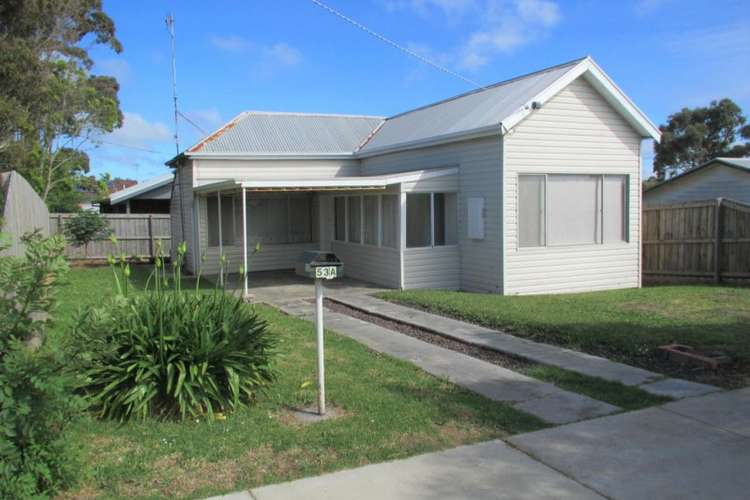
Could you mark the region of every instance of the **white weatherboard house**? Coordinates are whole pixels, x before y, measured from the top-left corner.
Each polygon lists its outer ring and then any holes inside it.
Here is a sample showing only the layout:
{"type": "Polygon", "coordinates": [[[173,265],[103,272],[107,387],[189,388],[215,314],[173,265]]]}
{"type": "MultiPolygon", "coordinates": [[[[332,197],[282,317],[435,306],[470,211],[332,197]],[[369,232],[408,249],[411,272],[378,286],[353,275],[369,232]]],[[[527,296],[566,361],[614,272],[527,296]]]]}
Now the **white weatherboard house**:
{"type": "Polygon", "coordinates": [[[307,249],[332,250],[343,260],[346,275],[393,288],[442,288],[508,294],[566,292],[640,286],[640,153],[642,138],[660,139],[659,131],[592,59],[587,57],[520,77],[387,118],[382,117],[249,112],[240,115],[168,163],[176,170],[176,190],[172,202],[173,242],[188,241],[187,268],[193,272],[202,264],[204,273],[217,273],[219,256],[223,252],[235,270],[247,259],[258,241],[263,249],[249,260],[249,270],[293,269],[296,259],[307,249]]]}
{"type": "Polygon", "coordinates": [[[682,174],[678,175],[647,190],[644,195],[644,205],[649,206],[666,205],[723,198],[727,198],[750,205],[750,158],[716,158],[682,174]]]}

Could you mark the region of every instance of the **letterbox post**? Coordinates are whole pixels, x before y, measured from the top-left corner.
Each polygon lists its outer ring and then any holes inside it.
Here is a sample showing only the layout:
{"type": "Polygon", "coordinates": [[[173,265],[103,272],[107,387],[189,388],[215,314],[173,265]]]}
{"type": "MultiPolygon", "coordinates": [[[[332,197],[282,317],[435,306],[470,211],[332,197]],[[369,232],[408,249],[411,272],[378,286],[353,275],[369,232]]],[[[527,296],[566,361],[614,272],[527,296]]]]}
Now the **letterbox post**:
{"type": "Polygon", "coordinates": [[[324,354],[324,332],[323,309],[323,288],[322,279],[315,277],[315,321],[317,341],[317,358],[318,380],[318,412],[321,416],[325,415],[326,410],[325,399],[325,377],[324,354]]]}

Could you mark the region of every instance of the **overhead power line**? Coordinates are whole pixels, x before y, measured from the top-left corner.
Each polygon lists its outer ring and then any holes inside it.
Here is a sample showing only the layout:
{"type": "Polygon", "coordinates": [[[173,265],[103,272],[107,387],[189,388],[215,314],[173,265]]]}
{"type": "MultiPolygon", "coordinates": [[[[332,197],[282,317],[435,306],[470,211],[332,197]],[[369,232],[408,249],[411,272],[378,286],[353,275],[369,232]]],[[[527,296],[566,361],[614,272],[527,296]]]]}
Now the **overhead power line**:
{"type": "Polygon", "coordinates": [[[421,55],[376,32],[324,3],[319,0],[309,0],[314,4],[341,19],[379,40],[416,59],[436,69],[459,79],[476,87],[481,89],[486,87],[480,84],[421,55]]]}
{"type": "Polygon", "coordinates": [[[159,154],[163,154],[160,152],[155,150],[129,145],[99,139],[95,141],[98,143],[105,144],[122,148],[137,150],[152,153],[159,154]]]}
{"type": "Polygon", "coordinates": [[[177,111],[178,115],[181,117],[195,128],[204,135],[208,135],[208,133],[193,121],[180,111],[177,111]]]}

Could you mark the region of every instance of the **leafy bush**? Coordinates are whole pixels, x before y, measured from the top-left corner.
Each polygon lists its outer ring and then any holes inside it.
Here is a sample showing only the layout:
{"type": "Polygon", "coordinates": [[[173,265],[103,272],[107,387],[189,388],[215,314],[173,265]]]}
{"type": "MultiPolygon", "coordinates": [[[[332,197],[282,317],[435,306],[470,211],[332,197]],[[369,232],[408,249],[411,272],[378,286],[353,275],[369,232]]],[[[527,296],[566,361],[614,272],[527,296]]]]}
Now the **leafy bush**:
{"type": "Polygon", "coordinates": [[[88,257],[88,244],[92,241],[108,236],[111,232],[106,219],[96,212],[90,211],[82,211],[67,220],[64,226],[64,233],[68,240],[75,245],[84,247],[84,255],[88,257]]]}
{"type": "Polygon", "coordinates": [[[116,271],[119,294],[110,305],[84,313],[79,319],[75,331],[77,340],[84,350],[86,382],[85,390],[93,407],[101,417],[122,420],[152,416],[158,418],[212,417],[217,413],[231,411],[252,401],[274,378],[270,364],[270,359],[274,342],[264,323],[241,299],[218,288],[206,294],[181,289],[179,270],[185,250],[183,243],[173,264],[172,279],[168,281],[162,259],[158,258],[149,283],[151,289],[145,293],[127,296],[128,265],[121,263],[119,277],[116,271]]]}
{"type": "Polygon", "coordinates": [[[23,238],[26,248],[26,258],[0,257],[0,380],[0,494],[0,498],[28,498],[48,494],[69,483],[74,477],[74,466],[64,433],[66,425],[80,408],[80,401],[72,395],[75,380],[62,354],[44,342],[44,331],[54,304],[54,285],[68,269],[63,254],[65,243],[61,237],[43,238],[37,232],[23,238]]]}

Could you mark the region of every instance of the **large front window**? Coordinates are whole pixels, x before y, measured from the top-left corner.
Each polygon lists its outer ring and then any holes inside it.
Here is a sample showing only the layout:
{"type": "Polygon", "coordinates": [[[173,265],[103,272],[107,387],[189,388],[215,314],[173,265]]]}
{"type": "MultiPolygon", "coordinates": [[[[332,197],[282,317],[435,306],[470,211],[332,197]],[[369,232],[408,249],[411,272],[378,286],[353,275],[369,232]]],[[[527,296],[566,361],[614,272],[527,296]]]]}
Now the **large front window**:
{"type": "Polygon", "coordinates": [[[614,243],[627,241],[627,175],[589,175],[557,174],[535,175],[518,175],[518,247],[533,247],[614,243]]]}

